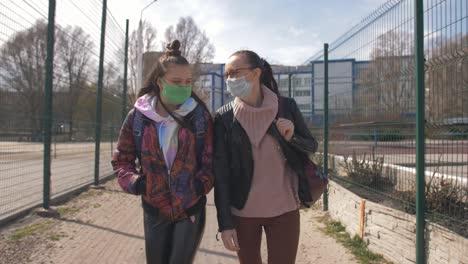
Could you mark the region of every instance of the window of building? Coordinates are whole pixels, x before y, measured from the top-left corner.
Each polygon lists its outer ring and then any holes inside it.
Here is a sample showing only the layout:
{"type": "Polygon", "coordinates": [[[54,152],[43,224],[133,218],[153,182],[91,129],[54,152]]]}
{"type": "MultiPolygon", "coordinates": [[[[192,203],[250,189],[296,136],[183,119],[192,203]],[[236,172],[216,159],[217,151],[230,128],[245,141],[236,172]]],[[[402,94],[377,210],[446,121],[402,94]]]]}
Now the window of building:
{"type": "Polygon", "coordinates": [[[294,96],[300,97],[303,96],[310,96],[311,94],[310,90],[298,90],[294,91],[294,96]]]}
{"type": "Polygon", "coordinates": [[[298,104],[298,108],[301,110],[311,110],[311,104],[298,104]]]}
{"type": "Polygon", "coordinates": [[[296,78],[298,77],[294,78],[293,76],[292,83],[292,84],[294,87],[301,86],[302,82],[302,79],[300,78],[296,78]]]}
{"type": "Polygon", "coordinates": [[[280,86],[283,87],[288,87],[288,79],[281,79],[280,82],[280,86]]]}

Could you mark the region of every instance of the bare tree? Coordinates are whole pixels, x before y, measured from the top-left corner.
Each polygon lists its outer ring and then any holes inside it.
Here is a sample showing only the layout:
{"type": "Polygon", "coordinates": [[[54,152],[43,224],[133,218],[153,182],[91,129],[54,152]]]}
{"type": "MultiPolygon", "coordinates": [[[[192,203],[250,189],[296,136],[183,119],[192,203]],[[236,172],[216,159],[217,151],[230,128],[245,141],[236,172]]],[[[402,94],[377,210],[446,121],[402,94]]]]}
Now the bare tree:
{"type": "Polygon", "coordinates": [[[405,113],[414,112],[414,69],[413,49],[411,43],[411,36],[408,34],[400,34],[393,32],[389,32],[378,37],[376,45],[371,54],[371,61],[367,69],[362,72],[357,79],[359,88],[357,92],[356,108],[369,118],[378,118],[379,120],[398,119],[405,113]]]}
{"type": "Polygon", "coordinates": [[[106,63],[104,70],[103,89],[107,92],[114,95],[115,96],[120,96],[122,92],[122,82],[123,80],[121,74],[121,69],[118,67],[113,63],[108,63],[107,65],[106,63]]]}
{"type": "Polygon", "coordinates": [[[428,122],[437,123],[443,122],[450,118],[468,118],[468,84],[468,53],[461,43],[468,43],[468,33],[463,36],[458,35],[450,39],[440,37],[436,47],[426,53],[430,54],[426,63],[427,68],[426,73],[426,109],[428,122]]]}
{"type": "Polygon", "coordinates": [[[181,43],[181,49],[182,55],[188,59],[191,63],[196,64],[209,61],[213,59],[215,51],[214,46],[210,42],[205,32],[200,29],[196,24],[192,17],[181,17],[177,25],[168,27],[165,32],[165,40],[163,43],[163,49],[166,44],[176,39],[178,39],[181,43]]]}
{"type": "MultiPolygon", "coordinates": [[[[162,48],[165,48],[166,44],[176,39],[181,42],[181,53],[193,66],[194,80],[199,80],[201,73],[201,69],[200,64],[203,63],[208,62],[213,59],[215,51],[214,47],[211,43],[205,32],[201,30],[195,22],[192,17],[188,16],[189,17],[181,17],[178,22],[177,25],[168,27],[165,32],[165,41],[162,42],[162,48]]],[[[209,92],[198,82],[194,82],[194,91],[206,104],[209,100],[209,92]]]]}
{"type": "MultiPolygon", "coordinates": [[[[97,87],[97,83],[86,83],[84,89],[79,98],[79,102],[75,114],[75,118],[77,121],[84,121],[80,134],[86,133],[86,137],[90,137],[94,136],[94,126],[89,126],[89,121],[95,119],[96,113],[96,105],[97,87]]],[[[120,126],[121,118],[120,114],[121,108],[121,98],[116,96],[106,88],[106,83],[104,83],[104,88],[102,96],[102,107],[103,133],[104,137],[107,137],[111,126],[118,127],[120,126]]],[[[83,135],[76,135],[78,140],[83,139],[83,135]]]]}
{"type": "Polygon", "coordinates": [[[73,115],[75,114],[79,98],[84,88],[85,83],[89,81],[89,69],[92,63],[91,59],[92,59],[94,44],[88,34],[84,32],[82,28],[78,27],[67,26],[66,28],[57,32],[57,50],[56,57],[60,67],[58,70],[63,70],[64,88],[66,89],[65,94],[64,110],[67,121],[69,122],[70,128],[69,137],[71,141],[73,131],[74,119],[73,115]]]}
{"type": "MultiPolygon", "coordinates": [[[[138,34],[138,30],[134,30],[131,34],[129,40],[129,78],[130,84],[128,92],[131,101],[136,101],[136,95],[141,87],[136,87],[137,75],[137,56],[138,34]]],[[[143,47],[143,52],[154,51],[156,48],[156,43],[157,31],[155,27],[151,23],[147,21],[143,21],[142,24],[143,47]]],[[[123,51],[119,53],[122,54],[122,64],[124,60],[123,54],[124,53],[123,51]]]]}
{"type": "Polygon", "coordinates": [[[16,33],[0,47],[0,75],[3,83],[7,84],[8,88],[16,92],[20,96],[22,102],[18,109],[11,110],[18,114],[22,114],[25,121],[24,127],[30,126],[31,132],[31,136],[39,137],[41,129],[41,117],[42,109],[43,91],[45,72],[46,48],[47,24],[41,20],[30,28],[16,33]]]}

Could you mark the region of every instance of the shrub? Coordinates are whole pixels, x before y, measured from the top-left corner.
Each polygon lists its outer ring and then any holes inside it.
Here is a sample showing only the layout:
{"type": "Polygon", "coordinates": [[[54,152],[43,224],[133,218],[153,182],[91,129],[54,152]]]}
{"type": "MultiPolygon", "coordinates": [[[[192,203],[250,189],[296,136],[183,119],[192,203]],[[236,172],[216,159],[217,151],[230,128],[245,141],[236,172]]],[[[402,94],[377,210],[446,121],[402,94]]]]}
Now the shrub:
{"type": "Polygon", "coordinates": [[[353,182],[369,187],[379,189],[385,189],[389,187],[393,188],[394,184],[395,185],[393,181],[387,177],[383,177],[383,171],[384,157],[376,157],[374,151],[373,151],[369,160],[366,153],[359,159],[354,151],[350,161],[349,156],[344,156],[344,162],[340,164],[345,170],[347,175],[353,182]]]}

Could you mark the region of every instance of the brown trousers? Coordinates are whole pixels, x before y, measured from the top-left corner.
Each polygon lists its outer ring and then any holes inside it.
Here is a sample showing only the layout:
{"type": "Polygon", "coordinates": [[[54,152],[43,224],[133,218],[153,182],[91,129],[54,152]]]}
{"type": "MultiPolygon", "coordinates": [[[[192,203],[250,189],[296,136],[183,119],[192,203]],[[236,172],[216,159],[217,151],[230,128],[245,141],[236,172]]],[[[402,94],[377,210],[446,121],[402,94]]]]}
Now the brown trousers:
{"type": "Polygon", "coordinates": [[[294,264],[295,262],[299,241],[300,225],[300,215],[298,209],[276,217],[266,218],[250,218],[233,216],[236,228],[240,250],[238,256],[241,264],[262,264],[261,253],[261,249],[262,231],[265,230],[268,254],[268,264],[294,264]]]}

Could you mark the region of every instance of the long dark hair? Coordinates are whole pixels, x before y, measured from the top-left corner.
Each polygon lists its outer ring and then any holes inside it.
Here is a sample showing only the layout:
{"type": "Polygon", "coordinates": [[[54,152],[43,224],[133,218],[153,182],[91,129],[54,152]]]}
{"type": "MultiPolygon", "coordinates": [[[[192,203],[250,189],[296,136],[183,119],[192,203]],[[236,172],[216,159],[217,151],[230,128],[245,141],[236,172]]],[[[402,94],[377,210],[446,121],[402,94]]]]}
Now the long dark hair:
{"type": "MultiPolygon", "coordinates": [[[[185,119],[177,116],[171,111],[168,108],[161,99],[161,89],[159,86],[157,81],[165,75],[170,64],[183,65],[190,65],[186,58],[181,55],[180,46],[180,40],[174,40],[166,45],[166,50],[164,54],[157,60],[153,67],[153,69],[146,81],[144,87],[140,89],[138,93],[138,97],[145,96],[143,95],[150,94],[157,96],[158,101],[174,120],[180,125],[193,131],[193,129],[185,119]]],[[[197,103],[202,105],[207,112],[208,110],[206,104],[192,91],[191,97],[195,99],[197,103]]]]}
{"type": "Polygon", "coordinates": [[[249,50],[241,50],[232,54],[230,57],[235,56],[243,55],[246,59],[248,64],[253,68],[260,68],[262,73],[260,77],[260,83],[264,85],[272,91],[279,97],[280,96],[278,86],[276,81],[273,76],[273,72],[270,64],[264,59],[254,52],[249,50]]]}

